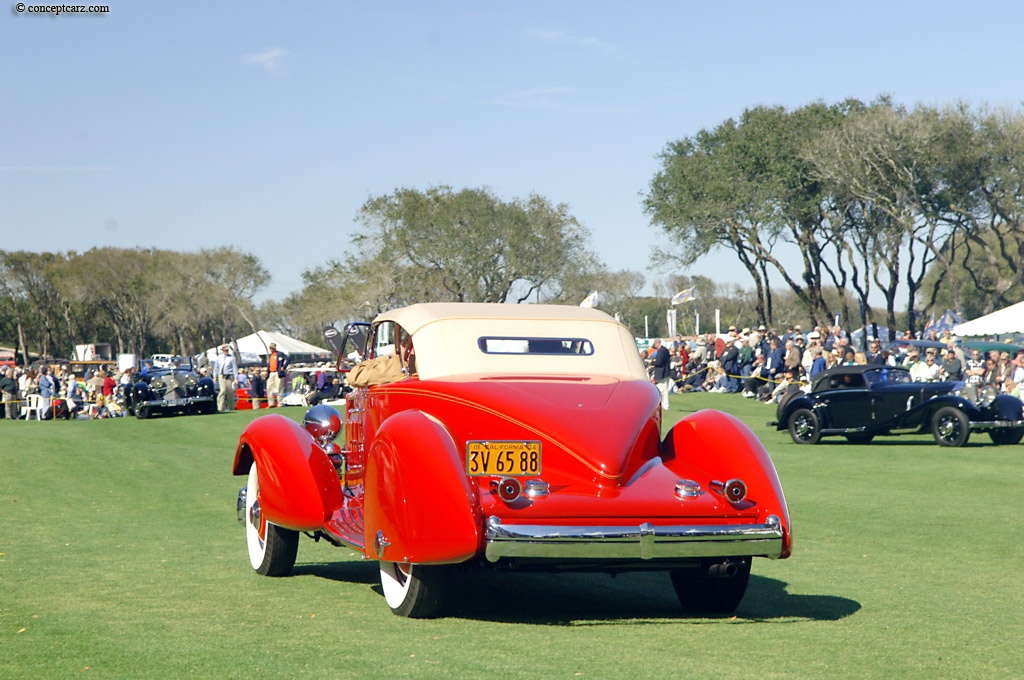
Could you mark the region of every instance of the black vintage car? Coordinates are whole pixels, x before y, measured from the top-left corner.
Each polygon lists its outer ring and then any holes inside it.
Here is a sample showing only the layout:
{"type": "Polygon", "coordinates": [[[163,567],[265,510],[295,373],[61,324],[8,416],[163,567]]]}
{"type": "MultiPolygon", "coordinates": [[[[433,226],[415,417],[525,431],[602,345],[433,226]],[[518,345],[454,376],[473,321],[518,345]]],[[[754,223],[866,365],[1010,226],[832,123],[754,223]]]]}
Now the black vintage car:
{"type": "Polygon", "coordinates": [[[175,361],[167,366],[149,368],[138,376],[133,384],[124,388],[123,397],[128,412],[141,419],[149,418],[154,415],[201,414],[211,414],[216,412],[216,397],[214,381],[210,378],[200,376],[193,372],[190,359],[186,357],[175,357],[175,361]]]}
{"type": "Polygon", "coordinates": [[[777,420],[769,422],[780,430],[788,430],[794,442],[801,444],[815,444],[824,436],[845,436],[851,443],[868,443],[877,435],[931,433],[939,445],[957,447],[965,445],[972,431],[986,431],[995,444],[1017,444],[1024,435],[1024,403],[1015,397],[998,394],[994,388],[978,387],[960,382],[914,382],[906,369],[875,365],[843,365],[824,371],[816,376],[810,394],[799,391],[788,394],[778,405],[777,420]]]}

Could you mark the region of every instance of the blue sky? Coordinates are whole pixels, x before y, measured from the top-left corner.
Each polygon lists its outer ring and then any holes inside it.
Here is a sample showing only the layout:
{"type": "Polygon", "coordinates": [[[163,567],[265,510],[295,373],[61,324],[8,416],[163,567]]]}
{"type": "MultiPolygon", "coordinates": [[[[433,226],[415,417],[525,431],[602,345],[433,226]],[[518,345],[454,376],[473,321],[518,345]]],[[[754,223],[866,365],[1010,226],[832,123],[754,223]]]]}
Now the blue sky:
{"type": "MultiPolygon", "coordinates": [[[[261,298],[280,299],[301,288],[301,271],[345,254],[358,210],[367,199],[403,187],[487,187],[506,200],[536,193],[563,204],[592,232],[592,246],[610,268],[642,271],[652,292],[665,273],[648,270],[650,251],[665,242],[642,210],[641,199],[659,164],[656,156],[671,141],[698,133],[759,104],[796,108],[816,100],[871,99],[885,92],[901,103],[1019,106],[1022,96],[1024,3],[1014,2],[525,2],[138,2],[106,0],[107,14],[50,16],[0,11],[0,249],[83,252],[94,246],[152,247],[188,250],[232,244],[257,255],[274,277],[261,298]]],[[[729,258],[718,255],[688,271],[749,287],[743,271],[729,258]]]]}

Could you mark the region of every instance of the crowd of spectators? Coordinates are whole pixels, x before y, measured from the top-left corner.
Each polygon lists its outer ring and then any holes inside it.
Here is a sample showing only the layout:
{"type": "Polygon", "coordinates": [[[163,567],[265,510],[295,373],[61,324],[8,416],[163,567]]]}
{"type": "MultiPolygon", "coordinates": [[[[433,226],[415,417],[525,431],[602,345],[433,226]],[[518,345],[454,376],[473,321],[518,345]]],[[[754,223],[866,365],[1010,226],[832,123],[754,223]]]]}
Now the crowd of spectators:
{"type": "MultiPolygon", "coordinates": [[[[805,332],[800,325],[788,326],[782,334],[762,326],[742,328],[730,326],[726,334],[702,334],[655,341],[659,347],[667,348],[670,377],[666,389],[673,393],[696,391],[734,393],[768,403],[777,402],[789,390],[800,389],[808,391],[819,373],[836,365],[875,364],[907,368],[913,380],[921,382],[962,380],[978,386],[991,386],[1001,392],[1019,396],[1024,374],[1024,349],[1011,356],[1008,351],[993,350],[987,353],[974,349],[965,354],[960,341],[947,332],[941,335],[933,331],[915,339],[931,340],[924,349],[908,342],[903,353],[890,353],[879,340],[869,336],[859,346],[841,326],[816,327],[805,332]]],[[[642,354],[656,383],[655,352],[653,347],[642,354]]]]}
{"type": "MultiPolygon", "coordinates": [[[[143,362],[139,369],[110,370],[105,366],[77,374],[69,369],[69,364],[57,362],[51,365],[41,365],[29,367],[0,366],[0,392],[3,402],[0,419],[39,418],[98,419],[125,416],[123,399],[119,399],[118,389],[132,385],[149,372],[149,363],[143,362]]],[[[311,405],[343,395],[344,389],[332,367],[299,368],[293,372],[286,354],[279,352],[274,357],[274,372],[269,365],[238,367],[230,348],[226,346],[217,361],[195,368],[198,376],[213,378],[228,386],[229,392],[218,390],[219,410],[233,410],[237,405],[236,397],[247,395],[253,409],[284,405],[285,396],[295,397],[292,403],[311,405]]]]}
{"type": "MultiPolygon", "coordinates": [[[[75,375],[66,365],[55,364],[25,369],[21,367],[0,367],[0,390],[3,400],[0,418],[13,420],[28,417],[30,402],[43,419],[62,418],[87,420],[125,416],[122,400],[118,398],[118,385],[131,385],[147,372],[145,364],[138,370],[131,368],[121,371],[99,369],[75,375]]],[[[294,371],[284,367],[274,388],[272,404],[267,389],[269,374],[267,366],[237,368],[236,380],[231,385],[231,391],[248,395],[253,409],[285,405],[284,396],[291,395],[301,406],[312,406],[319,402],[344,396],[345,387],[332,367],[304,368],[294,371]]],[[[211,366],[197,368],[197,374],[202,377],[212,377],[215,371],[211,366]]],[[[228,400],[232,411],[238,402],[225,394],[225,403],[221,410],[226,410],[228,400]]],[[[30,419],[36,420],[37,414],[33,412],[30,419]]]]}
{"type": "Polygon", "coordinates": [[[131,370],[117,373],[109,370],[99,369],[78,374],[71,371],[67,365],[57,364],[27,368],[10,366],[0,368],[0,391],[3,395],[4,407],[2,414],[5,419],[25,418],[30,397],[39,397],[31,401],[41,415],[46,414],[51,417],[99,419],[123,415],[123,410],[117,402],[115,392],[119,380],[126,382],[131,382],[131,370]]]}
{"type": "MultiPolygon", "coordinates": [[[[841,326],[816,327],[804,333],[800,325],[789,326],[781,334],[762,325],[753,329],[730,326],[725,335],[709,334],[656,340],[643,354],[652,379],[662,393],[662,404],[666,409],[668,394],[696,391],[734,393],[768,403],[777,402],[788,390],[809,390],[816,375],[833,366],[845,364],[875,364],[907,368],[913,380],[921,382],[961,380],[978,387],[989,387],[1019,397],[1024,378],[1024,349],[1012,356],[1008,351],[969,349],[966,354],[958,340],[949,334],[926,333],[927,347],[908,344],[904,353],[896,354],[883,349],[880,341],[869,336],[860,347],[841,326]]],[[[136,380],[133,367],[119,372],[99,369],[76,376],[66,365],[44,366],[36,368],[0,367],[0,391],[5,405],[0,415],[11,420],[26,416],[25,405],[30,395],[40,395],[40,410],[49,411],[59,399],[68,410],[68,417],[96,419],[125,415],[115,395],[118,383],[129,385],[136,380]]],[[[237,387],[249,393],[253,408],[260,408],[267,400],[280,405],[283,393],[289,392],[308,405],[344,396],[344,382],[329,368],[290,372],[286,355],[281,354],[274,372],[268,366],[237,369],[237,387]]],[[[213,364],[226,372],[222,362],[213,364]]],[[[208,376],[208,366],[199,371],[208,376]]]]}

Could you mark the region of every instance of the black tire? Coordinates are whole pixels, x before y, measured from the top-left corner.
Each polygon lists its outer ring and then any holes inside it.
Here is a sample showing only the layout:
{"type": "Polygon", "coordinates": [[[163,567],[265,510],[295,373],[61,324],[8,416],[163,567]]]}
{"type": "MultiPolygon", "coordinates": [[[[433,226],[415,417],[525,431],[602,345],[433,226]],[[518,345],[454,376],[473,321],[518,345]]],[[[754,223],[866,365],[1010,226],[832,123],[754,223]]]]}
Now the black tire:
{"type": "Polygon", "coordinates": [[[742,600],[748,585],[752,558],[748,557],[727,558],[708,558],[701,561],[700,569],[683,569],[669,571],[671,582],[684,611],[690,614],[711,615],[728,615],[734,612],[742,600]]]}
{"type": "Polygon", "coordinates": [[[847,441],[852,444],[856,444],[860,445],[865,444],[869,444],[873,440],[874,436],[873,434],[851,434],[846,436],[847,441]]]}
{"type": "Polygon", "coordinates": [[[997,445],[1011,445],[1018,444],[1024,437],[1024,430],[1018,429],[996,429],[990,431],[989,434],[993,442],[997,445]]]}
{"type": "Polygon", "coordinates": [[[295,563],[299,536],[297,531],[283,528],[268,522],[261,515],[259,501],[259,481],[257,465],[254,461],[250,469],[246,493],[245,520],[248,551],[251,565],[258,574],[275,577],[290,575],[295,563]]]}
{"type": "Polygon", "coordinates": [[[135,414],[137,418],[142,420],[150,418],[151,414],[151,409],[148,407],[140,407],[135,410],[135,414]]]}
{"type": "Polygon", "coordinates": [[[932,433],[937,443],[942,446],[955,447],[962,447],[967,443],[970,433],[968,417],[961,410],[955,407],[943,407],[936,412],[932,419],[932,433]]]}
{"type": "Polygon", "coordinates": [[[449,594],[449,585],[452,567],[448,565],[417,565],[380,561],[380,578],[386,601],[395,615],[412,618],[432,618],[439,615],[449,594]]]}
{"type": "Polygon", "coordinates": [[[788,428],[792,439],[795,443],[811,445],[818,443],[821,437],[820,425],[817,416],[810,409],[798,409],[790,416],[788,428]]]}

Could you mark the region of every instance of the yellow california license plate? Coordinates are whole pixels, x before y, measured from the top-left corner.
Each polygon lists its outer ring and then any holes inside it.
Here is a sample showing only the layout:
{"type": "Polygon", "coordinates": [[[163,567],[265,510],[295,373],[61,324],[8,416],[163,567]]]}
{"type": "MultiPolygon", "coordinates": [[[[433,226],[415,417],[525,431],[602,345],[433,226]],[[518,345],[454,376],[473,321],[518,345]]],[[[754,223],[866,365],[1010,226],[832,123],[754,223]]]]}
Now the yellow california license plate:
{"type": "Polygon", "coordinates": [[[539,475],[541,471],[541,444],[537,441],[468,441],[467,445],[466,466],[468,476],[524,476],[539,475]]]}

